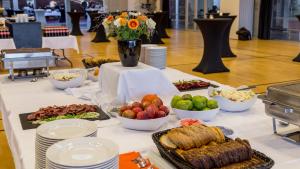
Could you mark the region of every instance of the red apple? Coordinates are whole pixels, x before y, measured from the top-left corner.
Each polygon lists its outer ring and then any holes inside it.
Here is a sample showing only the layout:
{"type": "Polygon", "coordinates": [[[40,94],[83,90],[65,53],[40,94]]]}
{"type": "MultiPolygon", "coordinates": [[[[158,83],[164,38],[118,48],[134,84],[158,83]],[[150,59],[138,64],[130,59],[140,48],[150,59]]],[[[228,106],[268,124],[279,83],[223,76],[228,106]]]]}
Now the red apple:
{"type": "Polygon", "coordinates": [[[131,110],[127,110],[123,112],[122,116],[130,119],[135,119],[137,114],[133,111],[131,110]]]}
{"type": "Polygon", "coordinates": [[[143,111],[144,110],[140,107],[134,107],[132,110],[136,113],[143,111]]]}
{"type": "Polygon", "coordinates": [[[156,114],[157,119],[158,118],[165,117],[167,114],[163,111],[158,111],[156,114]]]}
{"type": "Polygon", "coordinates": [[[158,108],[160,109],[158,110],[163,111],[167,114],[169,114],[169,110],[168,107],[167,107],[163,105],[158,108]]]}
{"type": "Polygon", "coordinates": [[[145,112],[148,118],[152,119],[155,118],[156,111],[157,113],[159,110],[156,105],[152,104],[148,106],[145,110],[145,112]]]}
{"type": "Polygon", "coordinates": [[[147,119],[145,115],[145,112],[143,111],[137,113],[137,118],[138,120],[142,120],[147,119]]]}
{"type": "Polygon", "coordinates": [[[126,105],[124,107],[123,105],[120,109],[120,113],[121,111],[122,113],[127,110],[131,110],[132,108],[132,106],[126,105]]]}
{"type": "Polygon", "coordinates": [[[158,107],[162,106],[163,105],[163,101],[158,97],[152,100],[152,104],[154,104],[158,107]]]}
{"type": "Polygon", "coordinates": [[[132,105],[133,108],[138,107],[143,108],[143,107],[142,103],[136,102],[135,101],[132,105]]]}
{"type": "Polygon", "coordinates": [[[151,103],[152,102],[146,101],[142,103],[143,108],[146,109],[151,103]]]}

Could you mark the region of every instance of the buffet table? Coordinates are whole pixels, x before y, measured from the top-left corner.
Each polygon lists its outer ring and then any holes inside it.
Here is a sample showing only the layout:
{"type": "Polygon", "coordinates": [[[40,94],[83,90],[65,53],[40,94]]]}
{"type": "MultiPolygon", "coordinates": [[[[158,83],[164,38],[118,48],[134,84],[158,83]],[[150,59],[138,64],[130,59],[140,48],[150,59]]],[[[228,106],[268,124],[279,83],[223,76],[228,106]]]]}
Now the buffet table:
{"type": "MultiPolygon", "coordinates": [[[[34,169],[35,153],[35,130],[23,130],[20,123],[19,118],[19,113],[26,113],[35,111],[42,107],[53,105],[61,105],[85,103],[90,103],[89,101],[81,100],[67,94],[63,91],[55,89],[47,79],[40,79],[34,83],[24,80],[20,80],[13,82],[7,79],[7,74],[0,76],[0,110],[3,115],[3,121],[8,140],[14,158],[16,169],[34,169]]],[[[225,126],[234,130],[234,137],[241,137],[249,140],[253,148],[259,150],[272,158],[275,162],[274,168],[297,168],[300,164],[300,151],[299,146],[288,142],[275,135],[272,134],[272,122],[271,118],[265,115],[264,109],[264,105],[259,99],[256,104],[249,110],[245,112],[239,113],[220,112],[214,120],[208,123],[208,125],[214,125],[225,126]]],[[[132,151],[139,151],[143,152],[151,150],[157,152],[157,150],[151,138],[152,132],[135,131],[122,128],[117,119],[113,118],[106,121],[97,121],[98,129],[98,136],[104,138],[111,139],[119,145],[120,153],[132,151]]],[[[173,81],[195,79],[202,79],[170,68],[166,68],[163,72],[169,80],[173,81]]],[[[163,126],[160,130],[174,127],[178,125],[175,115],[171,115],[169,123],[163,126]]],[[[195,94],[207,95],[207,90],[200,90],[187,93],[195,94]]],[[[170,101],[164,100],[166,104],[170,101]]]]}
{"type": "MultiPolygon", "coordinates": [[[[42,40],[42,46],[43,48],[58,49],[73,49],[77,51],[77,53],[79,53],[79,49],[76,37],[74,36],[63,36],[61,37],[43,37],[42,40]]],[[[13,39],[0,39],[0,50],[7,49],[16,49],[13,39]]]]}

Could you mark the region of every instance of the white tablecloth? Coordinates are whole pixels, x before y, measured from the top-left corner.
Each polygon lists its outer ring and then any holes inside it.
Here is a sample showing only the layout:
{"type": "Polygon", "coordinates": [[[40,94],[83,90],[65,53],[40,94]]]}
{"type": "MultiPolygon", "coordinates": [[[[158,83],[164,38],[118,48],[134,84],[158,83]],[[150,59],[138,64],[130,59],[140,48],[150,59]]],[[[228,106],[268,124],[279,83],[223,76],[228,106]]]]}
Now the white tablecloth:
{"type": "MultiPolygon", "coordinates": [[[[74,103],[87,103],[87,102],[65,94],[65,92],[54,89],[47,79],[42,79],[35,83],[28,82],[28,80],[19,80],[12,82],[5,77],[7,76],[0,76],[0,107],[3,114],[3,120],[8,139],[13,155],[17,169],[34,169],[34,148],[35,130],[22,130],[18,115],[22,113],[32,112],[43,106],[55,105],[64,105],[74,103]]],[[[265,115],[263,104],[259,99],[256,104],[248,111],[241,113],[230,113],[220,112],[215,119],[207,124],[212,125],[219,125],[231,128],[235,131],[235,135],[249,140],[253,148],[258,150],[270,156],[275,162],[275,168],[281,169],[286,168],[291,169],[300,167],[300,146],[288,142],[275,135],[272,134],[272,125],[271,118],[265,115]]],[[[150,149],[157,150],[151,138],[152,132],[135,131],[122,128],[118,123],[115,123],[116,119],[112,119],[108,121],[96,122],[99,125],[98,136],[110,139],[119,144],[121,153],[135,150],[140,151],[150,149]],[[103,127],[102,124],[112,122],[112,126],[103,127]]],[[[191,76],[173,69],[165,69],[164,74],[172,81],[187,79],[195,79],[196,77],[191,76]]],[[[175,116],[172,114],[169,124],[162,127],[161,130],[175,126],[176,124],[175,116]]],[[[194,91],[189,93],[194,94],[207,95],[207,90],[194,91]]]]}
{"type": "Polygon", "coordinates": [[[0,39],[0,51],[4,49],[15,49],[16,48],[14,43],[13,39],[0,39]]]}
{"type": "Polygon", "coordinates": [[[73,49],[77,51],[77,53],[79,53],[79,49],[76,37],[69,35],[71,36],[54,37],[43,37],[43,46],[44,48],[59,49],[73,49]]]}
{"type": "MultiPolygon", "coordinates": [[[[73,49],[77,51],[77,53],[79,53],[79,49],[76,37],[69,35],[71,36],[53,37],[43,37],[42,40],[42,46],[43,48],[60,49],[73,49]]],[[[13,39],[0,39],[0,50],[7,49],[16,49],[13,39]]]]}
{"type": "Polygon", "coordinates": [[[130,102],[128,101],[137,100],[143,96],[150,93],[154,93],[162,97],[172,96],[178,94],[179,92],[175,86],[168,80],[160,70],[150,66],[140,63],[135,67],[123,67],[120,62],[111,63],[105,64],[100,68],[101,75],[99,77],[99,82],[101,87],[103,99],[104,99],[108,102],[112,102],[120,104],[124,104],[130,102]]]}

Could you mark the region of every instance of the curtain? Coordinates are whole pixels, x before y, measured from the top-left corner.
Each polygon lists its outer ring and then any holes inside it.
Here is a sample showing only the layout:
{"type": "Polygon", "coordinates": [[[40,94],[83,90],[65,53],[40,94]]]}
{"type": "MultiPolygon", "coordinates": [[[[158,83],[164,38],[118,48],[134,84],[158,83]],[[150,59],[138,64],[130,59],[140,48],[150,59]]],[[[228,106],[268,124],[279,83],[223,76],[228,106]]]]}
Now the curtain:
{"type": "Polygon", "coordinates": [[[272,12],[272,8],[273,0],[261,0],[260,8],[259,23],[258,38],[263,39],[270,39],[270,30],[271,26],[272,12]]]}

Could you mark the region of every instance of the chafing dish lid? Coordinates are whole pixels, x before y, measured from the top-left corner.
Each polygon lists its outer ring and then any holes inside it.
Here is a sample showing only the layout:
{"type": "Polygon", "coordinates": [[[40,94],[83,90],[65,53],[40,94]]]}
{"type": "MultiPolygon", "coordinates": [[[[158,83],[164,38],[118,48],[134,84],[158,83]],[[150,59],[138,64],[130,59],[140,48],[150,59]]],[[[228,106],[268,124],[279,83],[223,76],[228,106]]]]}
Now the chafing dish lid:
{"type": "Polygon", "coordinates": [[[32,53],[47,52],[51,52],[51,49],[49,48],[21,48],[19,49],[8,49],[2,50],[2,52],[7,54],[20,53],[32,53]]]}
{"type": "Polygon", "coordinates": [[[300,107],[300,81],[296,82],[286,83],[282,84],[269,86],[267,89],[267,91],[265,99],[266,99],[275,103],[277,103],[287,105],[293,107],[300,107]]]}

